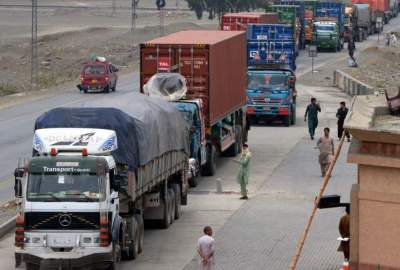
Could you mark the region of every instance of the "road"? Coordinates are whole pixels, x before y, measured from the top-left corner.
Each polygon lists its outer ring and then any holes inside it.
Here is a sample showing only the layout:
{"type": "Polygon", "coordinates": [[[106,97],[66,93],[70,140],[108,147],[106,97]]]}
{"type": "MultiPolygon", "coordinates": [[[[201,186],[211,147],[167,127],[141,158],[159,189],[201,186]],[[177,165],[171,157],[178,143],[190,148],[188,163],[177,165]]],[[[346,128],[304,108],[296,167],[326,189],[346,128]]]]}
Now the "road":
{"type": "MultiPolygon", "coordinates": [[[[189,206],[183,208],[183,216],[167,232],[163,230],[146,230],[144,253],[133,264],[136,269],[142,270],[153,269],[182,269],[192,258],[194,254],[193,247],[199,235],[204,224],[211,224],[217,231],[221,228],[222,233],[224,225],[243,204],[243,201],[237,200],[239,190],[234,180],[236,166],[227,158],[221,158],[218,162],[218,172],[216,176],[202,179],[198,187],[192,190],[189,199],[189,206]],[[216,178],[221,178],[224,194],[214,194],[216,178]]],[[[321,117],[321,126],[335,126],[335,121],[332,116],[340,100],[347,98],[335,89],[325,89],[299,86],[298,113],[297,125],[289,128],[278,126],[267,127],[257,126],[252,128],[249,139],[250,146],[254,153],[251,182],[249,189],[252,198],[262,187],[265,193],[265,184],[270,179],[277,179],[276,170],[280,168],[289,154],[296,154],[292,162],[297,163],[297,167],[301,172],[297,175],[292,173],[286,176],[289,184],[273,186],[279,196],[294,195],[300,198],[312,196],[317,191],[318,179],[314,177],[318,170],[316,160],[314,169],[306,173],[301,164],[305,159],[310,165],[314,159],[311,144],[309,148],[302,148],[296,147],[307,135],[301,116],[310,96],[316,96],[324,106],[324,112],[321,117]],[[304,190],[296,192],[296,185],[290,184],[295,179],[304,190]],[[308,176],[313,177],[313,184],[307,189],[308,176]]],[[[29,157],[31,153],[32,133],[35,118],[44,112],[55,107],[66,106],[79,106],[93,100],[99,100],[104,98],[104,94],[95,94],[83,95],[73,88],[50,97],[14,106],[0,111],[0,146],[2,150],[0,156],[0,200],[4,201],[13,197],[13,181],[11,176],[19,158],[29,157]]],[[[117,98],[124,99],[124,95],[130,91],[138,91],[138,73],[121,75],[117,92],[109,94],[117,98]]],[[[13,235],[10,234],[0,242],[0,255],[3,270],[14,269],[12,255],[13,235]]],[[[320,53],[315,61],[316,68],[320,67],[338,59],[346,60],[346,51],[339,53],[320,53]]],[[[298,58],[298,77],[309,71],[311,61],[304,50],[298,58]]],[[[119,265],[119,269],[131,269],[132,262],[125,262],[119,265]]],[[[397,23],[399,19],[395,19],[388,29],[397,23]]],[[[370,37],[370,42],[375,42],[376,37],[370,37]]],[[[343,192],[340,188],[335,187],[336,191],[343,192]]],[[[367,42],[357,48],[367,46],[367,42]]]]}

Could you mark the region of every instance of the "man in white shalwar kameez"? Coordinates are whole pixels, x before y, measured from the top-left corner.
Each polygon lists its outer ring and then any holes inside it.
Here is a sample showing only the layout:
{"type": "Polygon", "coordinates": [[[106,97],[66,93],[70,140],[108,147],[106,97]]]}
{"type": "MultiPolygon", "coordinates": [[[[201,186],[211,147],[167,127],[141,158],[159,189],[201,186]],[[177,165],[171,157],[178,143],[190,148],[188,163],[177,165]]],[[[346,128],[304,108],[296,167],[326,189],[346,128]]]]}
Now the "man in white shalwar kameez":
{"type": "Polygon", "coordinates": [[[215,240],[212,236],[212,229],[210,226],[206,226],[203,231],[204,231],[204,235],[203,236],[199,238],[198,242],[197,251],[200,257],[199,264],[199,270],[212,270],[214,267],[214,244],[215,240]]]}

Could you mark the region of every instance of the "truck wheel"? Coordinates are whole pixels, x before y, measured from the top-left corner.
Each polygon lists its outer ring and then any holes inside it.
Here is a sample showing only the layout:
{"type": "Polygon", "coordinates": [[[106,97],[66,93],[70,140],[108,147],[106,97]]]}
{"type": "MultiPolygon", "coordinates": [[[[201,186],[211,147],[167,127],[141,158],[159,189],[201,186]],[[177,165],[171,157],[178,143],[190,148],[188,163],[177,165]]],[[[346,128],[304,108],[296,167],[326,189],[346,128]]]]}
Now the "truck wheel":
{"type": "Polygon", "coordinates": [[[144,241],[144,223],[142,215],[138,214],[134,215],[134,216],[138,225],[138,239],[139,237],[138,246],[138,253],[141,253],[143,251],[144,241]]]}
{"type": "Polygon", "coordinates": [[[189,186],[192,187],[196,187],[198,184],[198,176],[195,174],[193,174],[193,176],[189,181],[189,186]]]}
{"type": "Polygon", "coordinates": [[[242,129],[240,126],[236,126],[235,129],[235,143],[230,146],[226,151],[225,153],[227,156],[234,157],[238,154],[239,154],[241,150],[242,138],[242,129]]]}
{"type": "Polygon", "coordinates": [[[289,127],[291,122],[291,114],[289,110],[289,115],[285,116],[284,115],[283,123],[285,127],[289,127]]]}
{"type": "Polygon", "coordinates": [[[296,123],[296,108],[294,107],[292,107],[291,116],[291,125],[295,125],[296,123]]]}
{"type": "Polygon", "coordinates": [[[168,190],[170,202],[170,224],[173,224],[175,220],[175,193],[173,189],[171,188],[168,189],[168,190]]]}
{"type": "Polygon", "coordinates": [[[38,265],[31,263],[26,263],[26,270],[38,270],[40,269],[40,265],[38,265]]]}
{"type": "Polygon", "coordinates": [[[161,221],[161,228],[166,229],[169,227],[171,222],[170,221],[171,214],[170,213],[170,201],[168,197],[169,197],[169,192],[166,193],[168,193],[167,198],[163,198],[163,202],[162,202],[164,205],[163,219],[161,221]]]}
{"type": "Polygon", "coordinates": [[[174,189],[175,195],[175,213],[174,217],[175,219],[179,219],[181,214],[181,192],[180,185],[178,184],[173,184],[172,188],[174,189]]]}
{"type": "Polygon", "coordinates": [[[202,175],[207,176],[212,176],[215,174],[216,168],[216,161],[217,155],[215,146],[211,144],[208,144],[207,147],[206,156],[207,160],[205,165],[202,168],[202,175]]]}
{"type": "Polygon", "coordinates": [[[135,217],[132,217],[127,227],[129,240],[130,242],[128,246],[128,249],[123,251],[122,254],[122,258],[128,260],[134,260],[137,258],[139,251],[139,226],[137,221],[135,217]]]}
{"type": "Polygon", "coordinates": [[[104,90],[106,92],[104,93],[109,93],[110,91],[110,85],[107,85],[104,90]]]}

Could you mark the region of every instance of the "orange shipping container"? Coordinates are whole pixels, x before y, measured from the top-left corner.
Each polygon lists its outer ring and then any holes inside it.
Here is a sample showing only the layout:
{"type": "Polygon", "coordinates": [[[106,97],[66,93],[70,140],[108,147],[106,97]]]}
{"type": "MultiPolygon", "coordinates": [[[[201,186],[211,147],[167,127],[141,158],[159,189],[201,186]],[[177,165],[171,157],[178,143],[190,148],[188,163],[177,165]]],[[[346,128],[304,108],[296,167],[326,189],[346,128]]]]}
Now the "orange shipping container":
{"type": "Polygon", "coordinates": [[[372,12],[382,12],[389,11],[390,9],[390,0],[352,0],[352,3],[362,3],[369,4],[372,12]]]}
{"type": "Polygon", "coordinates": [[[246,104],[246,91],[247,85],[246,38],[245,32],[240,31],[182,31],[141,44],[140,82],[141,92],[145,83],[155,74],[159,72],[178,72],[186,78],[188,87],[187,98],[198,98],[202,100],[204,105],[204,114],[206,122],[206,126],[210,127],[223,118],[242,107],[246,104]]]}
{"type": "Polygon", "coordinates": [[[244,13],[228,13],[223,16],[221,22],[221,30],[228,31],[246,31],[248,24],[274,24],[279,23],[279,17],[277,13],[248,13],[242,12],[244,13]]]}

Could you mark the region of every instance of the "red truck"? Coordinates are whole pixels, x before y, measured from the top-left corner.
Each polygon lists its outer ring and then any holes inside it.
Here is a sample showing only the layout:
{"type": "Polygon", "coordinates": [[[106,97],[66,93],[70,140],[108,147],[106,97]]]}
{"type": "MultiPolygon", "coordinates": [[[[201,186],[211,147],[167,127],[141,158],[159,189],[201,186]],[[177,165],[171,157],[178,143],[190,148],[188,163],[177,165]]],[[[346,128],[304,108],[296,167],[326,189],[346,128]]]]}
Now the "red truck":
{"type": "Polygon", "coordinates": [[[255,13],[243,12],[241,13],[228,13],[223,15],[221,22],[221,30],[228,31],[246,31],[248,24],[275,24],[279,23],[279,17],[277,13],[255,13]]]}
{"type": "Polygon", "coordinates": [[[101,60],[90,61],[83,63],[81,72],[80,77],[80,84],[77,86],[80,91],[84,91],[84,93],[91,92],[106,92],[115,91],[117,83],[118,77],[117,72],[120,70],[111,63],[107,61],[103,58],[98,58],[101,60]]]}
{"type": "Polygon", "coordinates": [[[223,153],[233,157],[241,151],[241,146],[247,140],[246,111],[246,89],[247,85],[246,39],[245,32],[231,31],[182,31],[141,44],[140,53],[141,60],[140,67],[140,89],[143,94],[143,87],[150,78],[157,73],[179,73],[186,79],[188,88],[186,96],[183,100],[176,101],[176,106],[184,113],[191,112],[190,105],[195,111],[192,115],[200,115],[193,118],[201,119],[205,124],[197,123],[191,124],[192,134],[198,134],[192,137],[192,144],[196,144],[196,137],[200,148],[190,155],[198,161],[202,175],[214,175],[216,168],[216,158],[218,154],[223,153]]]}
{"type": "Polygon", "coordinates": [[[369,4],[371,12],[371,17],[372,21],[376,23],[376,22],[380,21],[383,23],[388,23],[392,16],[392,13],[390,7],[390,0],[352,0],[352,3],[360,3],[369,4]]]}

